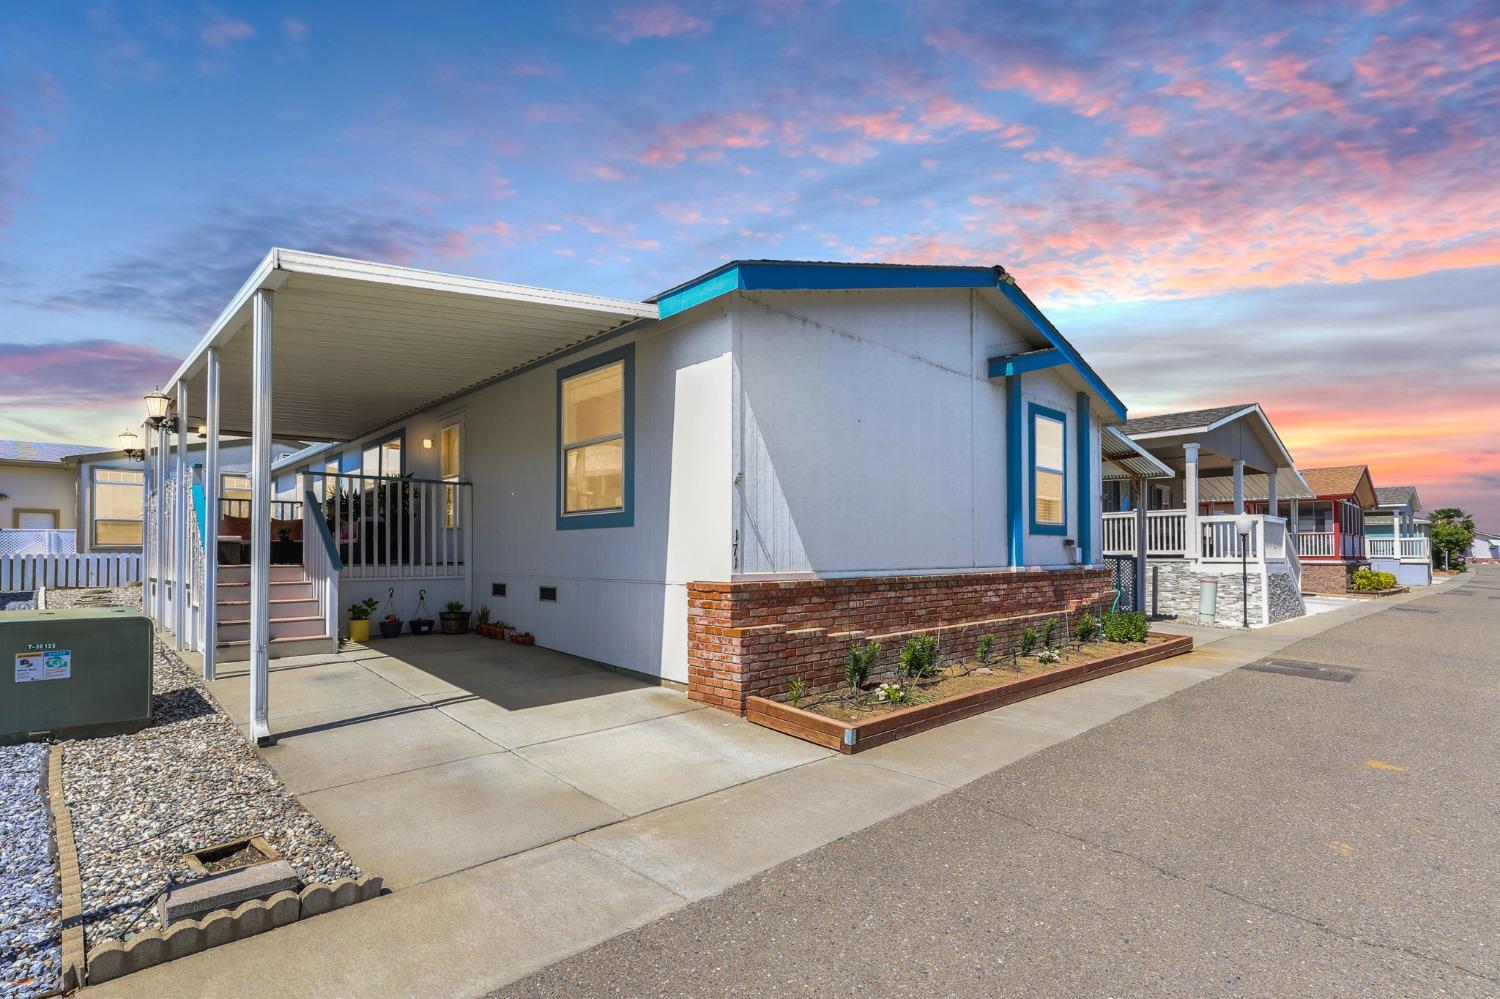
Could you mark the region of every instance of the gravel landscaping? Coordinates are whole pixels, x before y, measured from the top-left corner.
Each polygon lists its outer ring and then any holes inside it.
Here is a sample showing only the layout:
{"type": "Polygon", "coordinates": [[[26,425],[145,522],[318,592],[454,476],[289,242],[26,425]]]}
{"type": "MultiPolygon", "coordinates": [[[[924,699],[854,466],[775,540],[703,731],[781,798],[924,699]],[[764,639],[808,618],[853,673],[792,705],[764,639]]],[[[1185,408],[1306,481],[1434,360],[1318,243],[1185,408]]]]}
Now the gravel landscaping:
{"type": "Polygon", "coordinates": [[[0,998],[9,999],[46,995],[57,991],[61,985],[60,892],[57,863],[52,851],[52,821],[44,784],[49,748],[46,744],[28,743],[0,748],[0,998]]]}
{"type": "MultiPolygon", "coordinates": [[[[64,782],[79,857],[87,947],[92,949],[108,938],[126,939],[160,925],[155,903],[166,887],[196,878],[184,860],[185,853],[243,837],[262,835],[306,882],[360,877],[361,871],[312,815],[288,792],[202,685],[201,680],[178,656],[158,643],[154,661],[154,718],[151,726],[135,734],[64,743],[64,782]]],[[[49,606],[129,605],[138,602],[139,587],[111,590],[51,591],[49,606]]]]}

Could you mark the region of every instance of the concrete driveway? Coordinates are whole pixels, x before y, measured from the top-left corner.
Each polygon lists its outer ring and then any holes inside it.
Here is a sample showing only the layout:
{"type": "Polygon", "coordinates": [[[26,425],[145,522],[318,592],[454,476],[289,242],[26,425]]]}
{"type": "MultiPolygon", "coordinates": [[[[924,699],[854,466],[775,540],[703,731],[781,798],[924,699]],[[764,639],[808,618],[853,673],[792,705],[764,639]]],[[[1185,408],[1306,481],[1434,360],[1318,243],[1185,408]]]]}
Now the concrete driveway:
{"type": "MultiPolygon", "coordinates": [[[[802,742],[692,703],[685,694],[609,670],[596,663],[538,647],[525,647],[472,636],[434,636],[377,641],[336,654],[275,661],[270,672],[270,715],[277,742],[262,753],[292,791],[365,870],[398,890],[833,755],[802,742]]],[[[244,668],[222,672],[210,689],[238,723],[247,723],[249,686],[244,668]]]]}

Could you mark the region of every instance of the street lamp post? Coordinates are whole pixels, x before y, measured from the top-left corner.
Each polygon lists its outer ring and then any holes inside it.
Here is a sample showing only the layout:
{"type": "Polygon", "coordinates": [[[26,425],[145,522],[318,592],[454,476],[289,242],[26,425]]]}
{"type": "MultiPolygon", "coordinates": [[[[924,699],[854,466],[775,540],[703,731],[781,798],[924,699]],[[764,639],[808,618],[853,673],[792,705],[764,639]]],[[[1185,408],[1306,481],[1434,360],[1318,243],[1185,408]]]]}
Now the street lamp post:
{"type": "Polygon", "coordinates": [[[1248,539],[1253,529],[1253,520],[1249,515],[1241,514],[1235,520],[1235,527],[1239,537],[1242,562],[1242,627],[1248,630],[1248,539]]]}

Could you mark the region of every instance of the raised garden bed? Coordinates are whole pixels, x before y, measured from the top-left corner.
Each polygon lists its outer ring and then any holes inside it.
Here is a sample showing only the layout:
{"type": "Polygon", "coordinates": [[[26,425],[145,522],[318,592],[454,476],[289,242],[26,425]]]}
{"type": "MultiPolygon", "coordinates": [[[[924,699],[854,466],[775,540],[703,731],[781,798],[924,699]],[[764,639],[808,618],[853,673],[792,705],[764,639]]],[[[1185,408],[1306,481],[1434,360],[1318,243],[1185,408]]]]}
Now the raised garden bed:
{"type": "Polygon", "coordinates": [[[1150,632],[1144,644],[1097,643],[1065,654],[1062,662],[1051,666],[1025,659],[1019,672],[1000,662],[987,673],[972,670],[957,676],[937,676],[920,688],[918,698],[932,698],[904,707],[891,708],[868,699],[857,706],[839,697],[826,697],[800,707],[756,695],[747,698],[747,717],[750,721],[840,752],[853,753],[879,746],[915,733],[1080,682],[1191,652],[1192,637],[1150,632]]]}

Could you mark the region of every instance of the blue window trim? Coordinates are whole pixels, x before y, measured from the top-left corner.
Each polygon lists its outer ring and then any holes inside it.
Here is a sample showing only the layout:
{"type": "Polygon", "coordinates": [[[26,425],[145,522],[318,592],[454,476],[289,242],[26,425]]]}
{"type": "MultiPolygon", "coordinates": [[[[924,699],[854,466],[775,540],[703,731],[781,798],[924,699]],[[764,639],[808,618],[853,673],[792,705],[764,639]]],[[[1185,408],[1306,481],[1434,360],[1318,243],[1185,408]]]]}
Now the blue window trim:
{"type": "Polygon", "coordinates": [[[1067,459],[1067,419],[1063,412],[1033,402],[1028,404],[1027,416],[1028,436],[1028,452],[1027,457],[1029,485],[1029,494],[1027,500],[1029,525],[1031,533],[1045,535],[1065,535],[1067,531],[1068,464],[1067,459]],[[1037,500],[1036,485],[1037,459],[1036,455],[1037,417],[1045,417],[1058,421],[1062,427],[1062,499],[1063,523],[1055,525],[1039,523],[1036,517],[1037,500]]]}
{"type": "Polygon", "coordinates": [[[1091,446],[1091,412],[1088,393],[1080,391],[1076,394],[1077,426],[1077,464],[1078,470],[1076,491],[1078,508],[1077,539],[1080,562],[1085,565],[1093,565],[1092,548],[1092,484],[1097,481],[1093,466],[1093,450],[1091,446]]]}
{"type": "Polygon", "coordinates": [[[556,460],[555,495],[556,526],[558,530],[568,530],[633,526],[635,431],[635,343],[629,343],[573,364],[558,368],[556,377],[555,448],[556,460]],[[564,514],[564,485],[565,465],[562,430],[563,381],[578,375],[623,360],[623,403],[624,459],[623,506],[620,510],[597,513],[564,514]]]}

